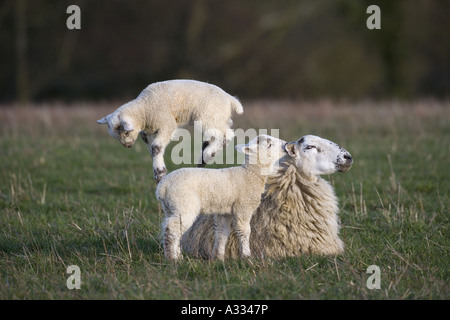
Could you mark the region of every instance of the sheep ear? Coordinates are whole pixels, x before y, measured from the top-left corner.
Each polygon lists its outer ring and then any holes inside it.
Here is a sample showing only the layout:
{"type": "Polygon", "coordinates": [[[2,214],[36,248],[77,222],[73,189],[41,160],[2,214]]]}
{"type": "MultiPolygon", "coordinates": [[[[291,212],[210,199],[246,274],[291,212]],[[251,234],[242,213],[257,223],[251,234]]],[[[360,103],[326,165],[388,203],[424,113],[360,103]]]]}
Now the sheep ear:
{"type": "Polygon", "coordinates": [[[238,152],[245,154],[250,154],[252,150],[252,148],[248,145],[240,144],[242,145],[238,145],[235,147],[238,152]]]}
{"type": "Polygon", "coordinates": [[[97,123],[100,124],[107,124],[108,122],[108,116],[106,116],[101,119],[97,120],[97,123]]]}
{"type": "Polygon", "coordinates": [[[287,143],[284,148],[285,148],[286,152],[292,157],[297,157],[297,156],[295,148],[295,143],[290,143],[292,142],[288,143],[287,143]]]}
{"type": "Polygon", "coordinates": [[[249,153],[245,151],[247,150],[243,150],[247,147],[245,144],[239,144],[241,145],[236,145],[235,148],[238,152],[246,154],[247,153],[249,153]]]}
{"type": "Polygon", "coordinates": [[[255,144],[252,144],[248,145],[240,144],[242,145],[238,145],[235,147],[237,151],[242,153],[245,154],[253,154],[257,152],[258,148],[259,147],[255,144]]]}
{"type": "Polygon", "coordinates": [[[120,123],[123,128],[123,130],[128,132],[132,132],[134,129],[133,125],[128,121],[124,119],[120,123]]]}

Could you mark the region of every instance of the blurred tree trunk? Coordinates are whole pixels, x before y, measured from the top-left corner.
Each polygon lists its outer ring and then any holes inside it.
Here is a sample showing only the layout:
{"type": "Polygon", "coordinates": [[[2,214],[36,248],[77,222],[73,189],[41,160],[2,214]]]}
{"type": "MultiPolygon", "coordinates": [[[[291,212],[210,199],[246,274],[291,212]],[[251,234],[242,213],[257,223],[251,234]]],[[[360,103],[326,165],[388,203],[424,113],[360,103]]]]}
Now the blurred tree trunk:
{"type": "Polygon", "coordinates": [[[16,91],[17,99],[20,105],[24,105],[28,103],[29,98],[28,81],[27,58],[27,37],[26,4],[26,0],[15,0],[15,16],[16,38],[16,91]]]}
{"type": "Polygon", "coordinates": [[[402,96],[404,91],[404,81],[401,75],[402,51],[401,53],[403,31],[401,27],[402,23],[402,13],[399,2],[395,1],[384,1],[382,9],[382,32],[377,32],[381,55],[385,66],[385,73],[386,91],[389,97],[402,96]]]}

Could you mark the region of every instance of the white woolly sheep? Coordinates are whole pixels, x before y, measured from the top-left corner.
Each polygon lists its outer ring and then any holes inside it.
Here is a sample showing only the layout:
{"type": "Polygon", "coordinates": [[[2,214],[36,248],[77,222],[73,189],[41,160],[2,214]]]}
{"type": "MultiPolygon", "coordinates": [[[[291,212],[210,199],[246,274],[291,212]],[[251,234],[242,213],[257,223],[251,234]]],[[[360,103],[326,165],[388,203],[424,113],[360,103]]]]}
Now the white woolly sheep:
{"type": "Polygon", "coordinates": [[[285,152],[284,146],[286,142],[282,140],[266,135],[259,135],[248,144],[235,146],[237,150],[245,154],[245,160],[242,166],[220,169],[188,168],[178,169],[164,177],[158,185],[156,192],[157,198],[160,202],[165,213],[162,229],[163,233],[163,243],[166,259],[177,260],[181,255],[180,242],[182,235],[192,224],[200,213],[205,214],[215,214],[214,218],[216,227],[211,232],[215,232],[212,258],[224,259],[225,247],[230,231],[232,219],[239,244],[239,251],[243,257],[251,256],[251,252],[249,244],[250,232],[250,221],[253,214],[260,202],[266,181],[275,164],[285,152]]]}
{"type": "Polygon", "coordinates": [[[234,137],[234,133],[230,128],[233,122],[230,117],[233,111],[239,114],[243,114],[243,107],[238,100],[215,85],[192,80],[171,80],[151,84],[142,91],[137,98],[121,106],[112,113],[97,121],[100,124],[108,124],[109,134],[120,141],[125,147],[132,148],[139,134],[147,145],[153,159],[153,175],[157,184],[167,172],[163,157],[165,149],[171,140],[177,127],[194,124],[198,130],[209,133],[204,136],[207,140],[203,142],[201,159],[199,161],[199,166],[203,166],[215,156],[217,152],[225,148],[234,137]]]}
{"type": "MultiPolygon", "coordinates": [[[[255,256],[278,258],[305,254],[334,255],[343,252],[345,246],[339,237],[338,200],[332,187],[326,180],[322,179],[320,175],[349,171],[353,161],[349,152],[332,142],[316,136],[308,135],[295,142],[286,143],[287,154],[279,161],[280,165],[267,180],[266,188],[259,206],[252,218],[250,244],[252,252],[255,256]]],[[[214,239],[214,220],[208,216],[200,216],[182,238],[182,247],[187,253],[199,257],[208,258],[212,256],[214,239]]],[[[226,247],[226,255],[236,259],[238,251],[236,237],[232,232],[226,247]]]]}

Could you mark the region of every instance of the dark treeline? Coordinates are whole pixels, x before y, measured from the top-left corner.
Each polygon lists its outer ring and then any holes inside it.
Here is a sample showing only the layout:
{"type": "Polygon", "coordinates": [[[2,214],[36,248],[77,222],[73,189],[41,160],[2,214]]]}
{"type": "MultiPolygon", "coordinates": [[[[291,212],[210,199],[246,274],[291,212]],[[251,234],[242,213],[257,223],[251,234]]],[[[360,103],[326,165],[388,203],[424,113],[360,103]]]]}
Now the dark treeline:
{"type": "Polygon", "coordinates": [[[420,97],[447,98],[450,91],[450,0],[394,0],[376,1],[354,0],[251,0],[178,0],[83,0],[6,0],[0,3],[1,69],[0,78],[0,102],[58,100],[98,100],[135,97],[148,83],[175,78],[190,78],[213,83],[242,98],[318,98],[322,97],[355,99],[372,98],[391,98],[410,99],[420,97]],[[66,28],[67,6],[77,4],[81,10],[81,30],[70,30],[66,28]],[[367,6],[377,4],[381,10],[381,30],[369,30],[366,26],[367,6]]]}

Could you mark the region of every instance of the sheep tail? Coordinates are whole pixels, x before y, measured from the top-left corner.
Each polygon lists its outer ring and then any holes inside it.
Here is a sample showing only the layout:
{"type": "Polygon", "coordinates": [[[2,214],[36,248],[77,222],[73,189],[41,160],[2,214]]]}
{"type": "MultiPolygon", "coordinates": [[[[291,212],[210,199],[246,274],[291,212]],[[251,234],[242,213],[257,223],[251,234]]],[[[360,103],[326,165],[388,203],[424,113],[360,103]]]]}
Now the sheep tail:
{"type": "Polygon", "coordinates": [[[233,110],[238,114],[242,114],[244,111],[243,112],[243,107],[239,100],[237,98],[233,97],[232,96],[230,104],[233,110]]]}

